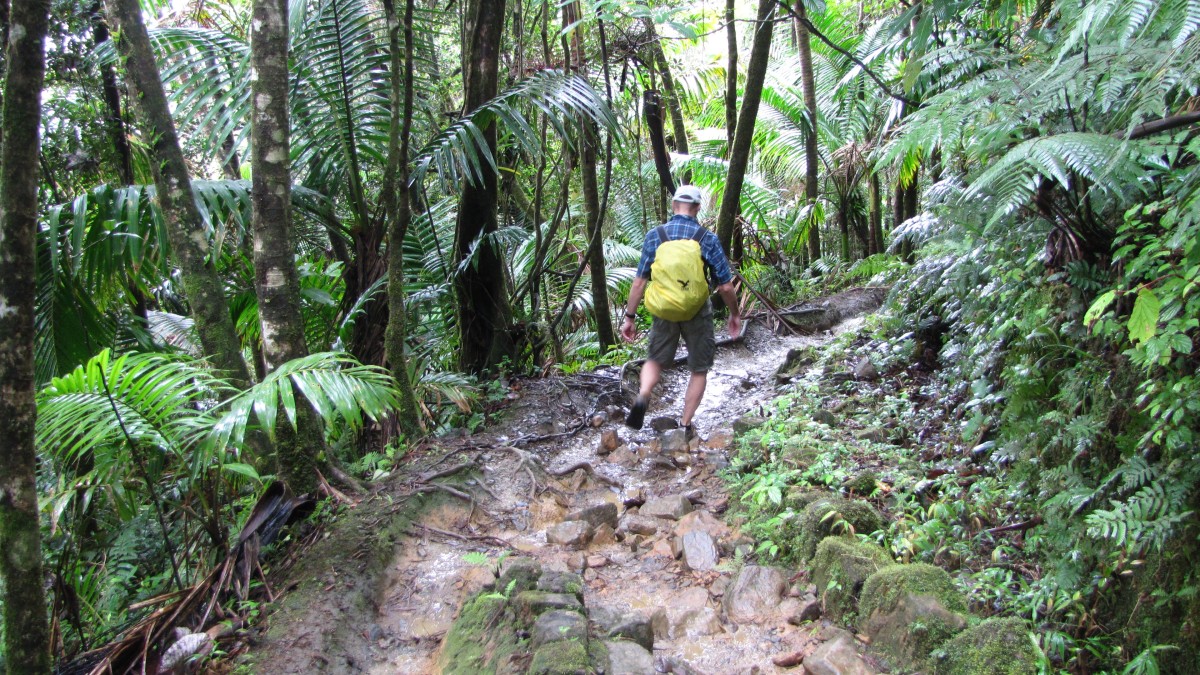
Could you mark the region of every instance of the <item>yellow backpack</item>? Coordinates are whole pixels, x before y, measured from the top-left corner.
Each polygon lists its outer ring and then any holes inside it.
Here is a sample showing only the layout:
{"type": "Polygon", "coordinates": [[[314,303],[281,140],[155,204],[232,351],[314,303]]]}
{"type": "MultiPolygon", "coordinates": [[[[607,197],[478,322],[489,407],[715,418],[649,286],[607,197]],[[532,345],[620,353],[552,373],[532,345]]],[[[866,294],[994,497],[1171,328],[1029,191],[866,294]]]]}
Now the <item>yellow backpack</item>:
{"type": "Polygon", "coordinates": [[[689,321],[699,312],[709,297],[709,290],[704,270],[704,265],[699,243],[706,231],[700,228],[692,238],[668,241],[664,225],[656,229],[660,241],[651,270],[651,276],[645,296],[646,307],[653,316],[674,322],[689,321]]]}

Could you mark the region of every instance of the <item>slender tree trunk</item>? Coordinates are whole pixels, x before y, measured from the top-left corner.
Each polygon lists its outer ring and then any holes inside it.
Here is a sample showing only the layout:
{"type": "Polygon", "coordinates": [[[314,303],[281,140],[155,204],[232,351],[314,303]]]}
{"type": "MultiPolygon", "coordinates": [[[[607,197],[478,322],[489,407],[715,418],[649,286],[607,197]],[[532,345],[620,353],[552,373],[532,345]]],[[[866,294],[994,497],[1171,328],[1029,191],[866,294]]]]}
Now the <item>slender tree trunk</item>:
{"type": "Polygon", "coordinates": [[[654,162],[660,181],[660,196],[664,195],[669,196],[673,194],[676,188],[673,177],[670,171],[670,162],[666,147],[663,129],[662,104],[660,93],[655,90],[646,90],[643,94],[643,108],[654,162]]]}
{"type": "Polygon", "coordinates": [[[168,226],[168,238],[181,271],[182,281],[203,351],[235,386],[245,389],[251,380],[223,291],[223,285],[209,256],[210,246],[204,224],[194,200],[190,179],[142,16],[141,4],[136,0],[112,0],[107,8],[120,30],[118,43],[130,85],[151,137],[152,170],[156,188],[156,197],[168,226]]]}
{"type": "MultiPolygon", "coordinates": [[[[497,176],[493,169],[484,162],[479,182],[465,184],[460,198],[455,241],[455,261],[457,265],[472,255],[476,258],[461,269],[455,278],[460,343],[459,362],[463,371],[479,373],[498,363],[501,357],[512,353],[512,342],[507,330],[508,310],[502,257],[490,235],[497,231],[497,176]]],[[[467,5],[467,44],[464,53],[464,111],[471,112],[494,97],[498,90],[499,58],[504,22],[505,0],[474,0],[467,5]]],[[[497,139],[497,126],[493,123],[480,131],[488,148],[494,155],[497,139]]]]}
{"type": "MultiPolygon", "coordinates": [[[[287,361],[308,355],[300,304],[298,276],[290,233],[291,212],[290,137],[288,101],[288,0],[254,0],[252,5],[251,62],[254,74],[251,89],[252,102],[251,187],[255,277],[264,356],[269,367],[274,368],[287,361]]],[[[295,388],[296,433],[283,420],[277,427],[277,449],[281,471],[286,481],[297,494],[312,491],[317,485],[316,466],[324,448],[323,424],[301,392],[295,388]]]]}
{"type": "MultiPolygon", "coordinates": [[[[107,109],[106,124],[116,156],[118,173],[123,184],[130,185],[135,183],[132,154],[121,109],[120,93],[112,64],[103,63],[99,66],[101,78],[102,95],[107,109]]],[[[103,3],[99,0],[95,0],[90,8],[94,46],[98,46],[109,40],[109,30],[103,14],[103,3]]]]}
{"type": "Polygon", "coordinates": [[[0,293],[0,423],[0,575],[3,579],[4,650],[8,673],[39,675],[50,672],[50,638],[43,578],[38,499],[36,487],[34,350],[35,248],[38,217],[38,170],[41,97],[45,71],[44,47],[50,4],[48,0],[16,0],[11,8],[12,33],[6,43],[2,147],[0,151],[0,293]]]}
{"type": "Polygon", "coordinates": [[[601,241],[604,218],[601,209],[596,167],[597,161],[595,123],[585,122],[581,142],[583,149],[580,166],[584,200],[587,216],[587,229],[589,244],[588,263],[590,270],[592,296],[600,354],[605,354],[616,342],[607,290],[606,267],[601,241]]]}
{"type": "Polygon", "coordinates": [[[869,190],[870,205],[869,212],[869,234],[870,238],[869,255],[878,254],[884,252],[882,225],[882,191],[878,173],[872,170],[870,175],[869,190]]]}
{"type": "MultiPolygon", "coordinates": [[[[810,34],[803,22],[797,19],[794,23],[801,71],[801,81],[805,108],[808,119],[808,127],[805,139],[805,151],[806,165],[805,188],[806,201],[811,207],[818,198],[818,181],[819,177],[817,121],[818,117],[811,47],[810,34]]],[[[807,248],[810,259],[814,262],[821,257],[820,227],[814,218],[808,233],[807,248]]],[[[804,3],[799,1],[796,5],[800,17],[806,17],[804,3]]]]}
{"type": "Polygon", "coordinates": [[[724,251],[730,252],[733,232],[743,182],[748,164],[757,114],[768,63],[773,27],[775,0],[760,0],[755,28],[755,32],[739,118],[733,146],[730,156],[728,173],[717,223],[717,233],[724,251]]]}
{"type": "Polygon", "coordinates": [[[840,239],[840,255],[843,263],[848,263],[850,260],[850,241],[848,203],[848,198],[839,195],[838,200],[836,217],[840,239]]]}
{"type": "Polygon", "coordinates": [[[388,322],[386,336],[386,359],[399,388],[400,402],[399,427],[407,434],[415,433],[421,426],[421,418],[407,365],[406,349],[407,335],[407,317],[405,305],[403,243],[411,221],[411,194],[409,188],[409,161],[413,106],[414,66],[413,27],[414,0],[406,0],[402,26],[396,15],[394,0],[384,0],[383,4],[387,21],[390,52],[392,113],[389,140],[389,160],[386,167],[382,194],[388,226],[388,322]],[[404,33],[402,61],[399,32],[404,33]]]}
{"type": "Polygon", "coordinates": [[[663,94],[672,124],[675,151],[681,154],[689,154],[689,146],[679,93],[656,31],[654,23],[649,17],[645,17],[642,22],[647,31],[649,39],[649,46],[656,69],[662,80],[663,94]]]}
{"type": "Polygon", "coordinates": [[[735,20],[736,14],[736,0],[726,0],[725,14],[728,58],[726,69],[726,85],[724,103],[727,142],[726,151],[727,159],[732,152],[737,124],[737,92],[738,46],[735,20]]]}

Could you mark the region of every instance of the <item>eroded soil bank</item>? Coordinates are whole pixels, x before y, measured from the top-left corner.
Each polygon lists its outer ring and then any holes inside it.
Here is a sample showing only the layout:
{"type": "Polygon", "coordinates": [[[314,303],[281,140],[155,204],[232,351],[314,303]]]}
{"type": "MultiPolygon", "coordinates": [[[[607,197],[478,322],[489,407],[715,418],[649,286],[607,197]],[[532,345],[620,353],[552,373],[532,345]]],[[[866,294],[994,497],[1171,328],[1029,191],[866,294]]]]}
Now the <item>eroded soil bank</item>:
{"type": "Polygon", "coordinates": [[[348,512],[291,572],[290,592],[268,619],[269,628],[251,654],[250,669],[265,673],[438,673],[441,643],[467,597],[494,582],[500,560],[532,557],[546,572],[578,573],[583,581],[582,596],[589,613],[655,619],[653,654],[656,671],[701,673],[786,672],[772,660],[810,650],[814,643],[837,636],[819,633],[820,624],[796,626],[787,621],[808,585],[808,579],[786,579],[796,600],[788,609],[741,621],[731,620],[724,597],[752,542],[719,521],[729,497],[717,472],[726,465],[734,421],[767,405],[777,394],[776,372],[793,349],[819,345],[862,323],[861,313],[877,307],[877,292],[859,291],[830,299],[837,324],[812,336],[777,335],[761,322],[749,322],[743,341],[720,349],[697,420],[700,442],[684,443],[680,433],[652,429],[656,417],[664,428],[679,415],[687,373],[681,368],[666,371],[642,431],[634,432],[621,424],[635,368],[512,383],[504,413],[479,434],[439,440],[419,453],[407,475],[393,479],[348,512]],[[689,517],[717,543],[713,564],[677,559],[680,521],[637,514],[663,498],[686,502],[698,514],[689,517]],[[622,516],[614,528],[598,528],[583,540],[563,540],[563,533],[546,534],[574,511],[612,503],[622,516]]]}

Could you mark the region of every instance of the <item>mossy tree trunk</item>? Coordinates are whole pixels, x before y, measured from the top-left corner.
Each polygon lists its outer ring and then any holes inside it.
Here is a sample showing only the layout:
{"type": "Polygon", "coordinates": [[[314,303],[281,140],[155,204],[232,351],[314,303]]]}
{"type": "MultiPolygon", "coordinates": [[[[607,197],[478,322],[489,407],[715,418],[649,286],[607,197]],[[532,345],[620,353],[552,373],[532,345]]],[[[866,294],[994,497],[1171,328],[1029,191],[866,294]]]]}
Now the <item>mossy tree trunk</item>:
{"type": "Polygon", "coordinates": [[[724,107],[726,126],[726,158],[732,151],[737,124],[737,82],[738,60],[738,46],[735,21],[736,15],[736,0],[726,0],[725,14],[727,46],[726,84],[724,100],[724,107]]]}
{"type": "Polygon", "coordinates": [[[11,6],[11,28],[7,44],[0,168],[0,309],[0,449],[0,575],[3,579],[4,650],[8,673],[38,675],[50,672],[50,640],[43,578],[38,499],[36,487],[34,346],[35,246],[38,218],[38,170],[41,99],[45,70],[44,46],[50,3],[46,0],[16,0],[11,6]]]}
{"type": "MultiPolygon", "coordinates": [[[[507,330],[509,319],[503,261],[492,235],[498,230],[497,207],[498,185],[496,172],[488,163],[482,163],[479,180],[464,185],[460,198],[456,227],[454,259],[459,272],[454,277],[459,337],[459,365],[462,370],[477,374],[497,364],[502,357],[512,353],[512,341],[507,330]],[[461,264],[472,256],[476,259],[466,264],[461,264]]],[[[496,96],[498,91],[499,59],[505,16],[505,0],[474,0],[466,5],[467,16],[463,58],[464,111],[469,113],[496,96]]],[[[498,129],[493,121],[480,131],[488,150],[495,154],[498,129]]]]}
{"type": "Polygon", "coordinates": [[[730,253],[734,225],[740,202],[740,195],[748,164],[756,119],[770,54],[774,12],[776,5],[775,0],[760,0],[755,27],[755,31],[746,80],[743,90],[743,99],[731,152],[721,207],[717,220],[717,233],[723,249],[730,253]]]}
{"type": "MultiPolygon", "coordinates": [[[[806,12],[803,2],[797,2],[796,7],[799,17],[795,22],[795,32],[801,72],[801,79],[803,98],[808,120],[805,138],[805,159],[806,163],[805,194],[807,205],[814,205],[818,197],[818,144],[817,127],[818,109],[816,99],[810,36],[807,26],[803,22],[806,12]]],[[[821,257],[820,227],[814,218],[808,231],[807,248],[810,261],[814,262],[821,257]]]]}
{"type": "Polygon", "coordinates": [[[240,345],[223,291],[223,285],[210,258],[210,245],[205,226],[194,200],[190,179],[143,19],[140,3],[135,0],[110,0],[108,10],[119,29],[118,48],[122,56],[129,84],[151,137],[150,153],[157,200],[167,224],[169,242],[180,268],[182,282],[203,351],[235,386],[245,389],[250,383],[250,375],[241,353],[240,345]]]}
{"type": "Polygon", "coordinates": [[[406,0],[402,24],[396,12],[394,0],[383,0],[391,55],[391,115],[388,154],[389,160],[386,166],[382,196],[388,228],[388,323],[385,338],[386,360],[398,385],[401,410],[398,419],[400,430],[411,435],[421,428],[421,418],[409,373],[406,354],[407,330],[407,317],[405,304],[403,243],[410,225],[412,212],[409,173],[410,139],[413,119],[414,47],[413,22],[414,0],[406,0]],[[403,47],[399,36],[403,31],[403,47]]]}
{"type": "MultiPolygon", "coordinates": [[[[290,135],[288,103],[288,0],[254,0],[252,7],[251,64],[254,74],[251,90],[252,101],[251,190],[255,284],[261,327],[263,353],[269,368],[275,368],[287,361],[309,355],[300,306],[299,284],[291,235],[290,172],[290,135]]],[[[278,425],[277,451],[282,475],[297,494],[311,491],[316,485],[316,466],[324,448],[322,422],[300,390],[295,388],[296,426],[294,432],[286,422],[278,425]]]]}

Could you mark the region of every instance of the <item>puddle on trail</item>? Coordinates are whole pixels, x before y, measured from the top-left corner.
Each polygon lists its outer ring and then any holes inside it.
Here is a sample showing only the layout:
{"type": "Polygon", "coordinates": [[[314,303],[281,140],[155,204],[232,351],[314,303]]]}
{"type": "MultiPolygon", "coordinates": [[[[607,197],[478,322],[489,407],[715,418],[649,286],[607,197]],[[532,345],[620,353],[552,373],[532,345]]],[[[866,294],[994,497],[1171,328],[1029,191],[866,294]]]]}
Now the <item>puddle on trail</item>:
{"type": "MultiPolygon", "coordinates": [[[[499,446],[479,454],[484,489],[475,490],[481,499],[474,507],[457,503],[423,519],[425,525],[467,536],[462,540],[425,531],[425,537],[410,537],[399,545],[385,585],[376,599],[379,616],[369,629],[373,662],[354,672],[417,674],[436,672],[437,647],[461,603],[491,578],[489,570],[469,564],[463,556],[472,550],[486,553],[494,561],[503,550],[469,537],[496,537],[508,541],[514,549],[537,558],[546,570],[575,570],[585,555],[604,562],[586,574],[585,603],[590,608],[601,606],[648,615],[662,607],[674,612],[683,602],[712,612],[711,620],[696,632],[712,633],[656,641],[654,655],[660,665],[678,658],[707,675],[748,672],[756,665],[761,673],[785,672],[772,664],[771,658],[796,652],[813,642],[809,630],[790,626],[780,618],[763,625],[736,625],[724,620],[719,597],[730,571],[695,573],[682,571],[678,562],[615,542],[579,553],[546,543],[545,530],[573,509],[609,501],[618,503],[631,489],[640,488],[647,497],[701,490],[707,504],[725,498],[724,485],[700,454],[692,454],[692,467],[677,470],[656,467],[649,456],[639,454],[639,464],[629,467],[610,462],[596,453],[602,429],[616,429],[621,442],[635,448],[649,444],[655,436],[648,428],[636,433],[612,419],[600,429],[587,427],[575,435],[526,447],[529,456],[499,446]],[[539,480],[556,488],[531,497],[531,474],[521,462],[531,458],[551,472],[584,462],[623,486],[623,490],[577,476],[552,479],[532,469],[539,480]]],[[[773,375],[791,348],[825,343],[831,335],[811,337],[777,336],[752,323],[743,342],[719,349],[696,424],[701,436],[729,427],[734,419],[767,403],[777,395],[773,375]]],[[[615,391],[615,383],[593,376],[577,383],[560,380],[525,381],[501,424],[476,444],[502,446],[509,439],[531,434],[535,425],[558,420],[569,426],[591,416],[602,390],[615,391]]],[[[683,366],[667,370],[646,418],[679,415],[688,375],[683,366]]],[[[861,318],[838,325],[837,333],[857,326],[861,318]]]]}

